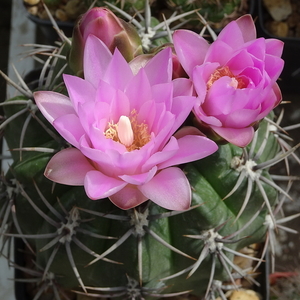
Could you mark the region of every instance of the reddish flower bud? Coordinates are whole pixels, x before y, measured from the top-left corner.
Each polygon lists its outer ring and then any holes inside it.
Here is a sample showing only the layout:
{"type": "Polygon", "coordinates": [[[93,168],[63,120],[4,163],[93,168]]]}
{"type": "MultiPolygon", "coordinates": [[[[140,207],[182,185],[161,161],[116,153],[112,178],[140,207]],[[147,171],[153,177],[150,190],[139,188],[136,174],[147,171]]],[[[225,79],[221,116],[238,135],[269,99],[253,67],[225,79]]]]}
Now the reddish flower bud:
{"type": "Polygon", "coordinates": [[[112,53],[116,47],[128,62],[136,56],[142,54],[142,47],[140,38],[134,27],[130,24],[119,18],[112,12],[109,9],[101,7],[96,7],[91,9],[81,16],[74,28],[72,39],[72,44],[68,59],[70,67],[75,74],[82,75],[83,65],[83,53],[86,40],[89,35],[93,35],[99,38],[109,49],[112,53]]]}

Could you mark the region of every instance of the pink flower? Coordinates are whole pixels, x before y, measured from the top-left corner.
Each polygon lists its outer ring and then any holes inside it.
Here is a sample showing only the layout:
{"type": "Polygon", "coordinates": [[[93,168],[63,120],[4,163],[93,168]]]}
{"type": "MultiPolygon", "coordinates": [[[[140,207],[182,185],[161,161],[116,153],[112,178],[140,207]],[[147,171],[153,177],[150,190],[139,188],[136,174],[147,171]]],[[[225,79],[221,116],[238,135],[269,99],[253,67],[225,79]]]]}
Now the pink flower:
{"type": "Polygon", "coordinates": [[[83,65],[83,55],[85,43],[90,34],[94,35],[104,42],[111,52],[117,47],[128,62],[136,56],[143,53],[142,48],[141,40],[136,30],[132,25],[117,17],[113,12],[106,8],[102,7],[94,7],[81,16],[74,27],[72,39],[72,44],[69,55],[68,54],[69,65],[75,74],[82,75],[83,65]]]}
{"type": "Polygon", "coordinates": [[[128,209],[136,206],[149,199],[168,209],[183,210],[189,207],[191,199],[191,188],[183,171],[177,165],[203,158],[217,150],[217,145],[206,137],[199,135],[199,131],[194,128],[183,128],[173,135],[186,119],[195,103],[195,97],[191,96],[193,90],[190,80],[181,78],[172,81],[172,55],[170,47],[161,51],[135,73],[117,49],[113,55],[102,41],[91,34],[87,39],[84,57],[84,69],[85,79],[69,75],[63,76],[70,97],[54,92],[46,91],[35,92],[34,96],[39,109],[65,140],[75,147],[62,150],[54,155],[47,166],[45,174],[50,180],[67,185],[84,185],[87,195],[92,199],[99,199],[109,197],[114,204],[123,209],[128,209]]]}
{"type": "Polygon", "coordinates": [[[272,110],[281,100],[281,93],[276,82],[283,68],[283,61],[280,57],[283,49],[283,43],[275,39],[256,38],[256,30],[251,16],[246,15],[228,24],[222,31],[216,40],[211,44],[195,33],[185,30],[177,30],[173,36],[174,46],[181,64],[187,73],[192,79],[198,98],[193,110],[201,129],[208,135],[212,134],[240,147],[244,147],[252,140],[254,133],[254,126],[272,110]]]}

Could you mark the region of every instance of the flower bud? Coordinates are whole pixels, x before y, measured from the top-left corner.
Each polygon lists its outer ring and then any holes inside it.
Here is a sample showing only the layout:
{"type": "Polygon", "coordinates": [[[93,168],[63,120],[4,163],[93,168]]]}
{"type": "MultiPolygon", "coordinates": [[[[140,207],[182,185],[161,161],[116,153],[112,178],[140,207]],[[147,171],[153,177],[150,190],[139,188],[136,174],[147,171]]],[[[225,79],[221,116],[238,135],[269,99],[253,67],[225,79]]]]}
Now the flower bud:
{"type": "Polygon", "coordinates": [[[75,74],[81,76],[83,72],[83,54],[86,40],[89,35],[93,35],[100,39],[109,49],[113,53],[114,49],[117,48],[128,62],[136,56],[142,53],[142,47],[140,38],[134,27],[130,24],[119,18],[108,9],[101,7],[94,7],[81,16],[74,27],[72,39],[72,44],[68,58],[68,62],[70,67],[75,74]]]}

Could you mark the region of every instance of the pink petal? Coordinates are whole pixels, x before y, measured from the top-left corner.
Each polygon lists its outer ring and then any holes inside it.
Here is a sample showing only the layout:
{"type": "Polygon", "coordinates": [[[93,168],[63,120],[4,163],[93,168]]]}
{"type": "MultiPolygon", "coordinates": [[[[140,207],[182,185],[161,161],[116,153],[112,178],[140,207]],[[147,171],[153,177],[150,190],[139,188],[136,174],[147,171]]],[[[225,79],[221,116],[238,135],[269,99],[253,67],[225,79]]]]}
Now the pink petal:
{"type": "Polygon", "coordinates": [[[212,126],[212,128],[215,132],[226,140],[230,143],[240,147],[244,147],[248,145],[252,140],[253,139],[254,131],[253,127],[250,127],[238,129],[233,128],[215,127],[212,126]]]}
{"type": "Polygon", "coordinates": [[[71,100],[76,111],[77,113],[78,111],[78,105],[79,103],[83,103],[87,101],[94,101],[95,99],[96,94],[96,90],[92,84],[87,81],[82,79],[82,78],[70,75],[64,74],[63,76],[68,92],[70,99],[71,100]]]}
{"type": "Polygon", "coordinates": [[[252,18],[251,15],[244,15],[236,20],[236,22],[240,29],[243,36],[244,42],[247,42],[256,39],[256,28],[252,18]]]}
{"type": "Polygon", "coordinates": [[[127,183],[122,180],[114,178],[107,176],[100,172],[96,170],[89,171],[86,175],[84,182],[84,186],[87,194],[90,199],[95,200],[105,198],[110,196],[114,194],[119,191],[127,185],[127,183]]]}
{"type": "Polygon", "coordinates": [[[45,172],[45,176],[49,179],[55,182],[68,185],[79,185],[79,186],[84,184],[84,179],[88,171],[94,170],[94,168],[87,159],[78,149],[74,148],[68,148],[59,152],[52,157],[47,166],[45,172]]]}
{"type": "Polygon", "coordinates": [[[245,68],[254,66],[253,59],[252,55],[248,53],[244,48],[242,51],[240,51],[233,56],[232,57],[228,62],[227,64],[230,69],[233,73],[238,75],[238,74],[242,72],[245,68]]]}
{"type": "Polygon", "coordinates": [[[202,111],[201,107],[198,107],[194,109],[194,113],[197,118],[203,122],[212,126],[222,127],[222,123],[217,117],[213,116],[206,116],[204,112],[202,111]]]}
{"type": "Polygon", "coordinates": [[[212,116],[217,116],[221,114],[227,114],[234,110],[233,103],[236,89],[230,85],[232,80],[229,76],[224,76],[217,80],[213,84],[209,90],[205,101],[202,105],[203,110],[207,115],[212,116]]]}
{"type": "Polygon", "coordinates": [[[117,192],[109,197],[111,201],[112,202],[118,207],[126,210],[135,207],[148,200],[149,199],[140,192],[134,185],[128,185],[123,188],[123,189],[118,192],[117,192]]]}
{"type": "Polygon", "coordinates": [[[172,112],[176,117],[172,130],[172,134],[174,132],[182,125],[189,115],[196,102],[196,97],[188,96],[180,96],[178,97],[174,97],[173,101],[172,112]]]}
{"type": "Polygon", "coordinates": [[[193,84],[191,80],[186,78],[177,78],[173,80],[173,87],[174,85],[173,93],[173,97],[182,96],[192,96],[194,93],[193,84]]]}
{"type": "Polygon", "coordinates": [[[281,73],[283,69],[284,65],[284,63],[283,59],[280,58],[275,56],[267,55],[266,54],[265,63],[265,69],[268,74],[272,80],[272,83],[274,83],[277,79],[281,73]]]}
{"type": "Polygon", "coordinates": [[[151,86],[152,85],[163,83],[170,82],[172,78],[172,53],[171,48],[166,48],[157,54],[146,64],[144,68],[151,86]]]}
{"type": "Polygon", "coordinates": [[[234,49],[238,48],[245,43],[252,40],[256,38],[256,30],[252,17],[249,15],[245,15],[241,17],[238,20],[230,22],[221,32],[218,37],[218,40],[222,40],[223,41],[234,49]]]}
{"type": "Polygon", "coordinates": [[[233,53],[233,51],[232,47],[223,41],[218,39],[217,40],[213,42],[207,52],[207,54],[205,58],[204,63],[212,63],[217,62],[221,65],[226,65],[228,60],[232,57],[233,53]]]}
{"type": "Polygon", "coordinates": [[[186,177],[184,173],[181,169],[175,167],[171,167],[163,170],[159,173],[147,183],[137,187],[145,196],[147,198],[159,205],[167,209],[174,210],[185,210],[190,207],[191,199],[191,188],[189,182],[186,177]]]}
{"type": "Polygon", "coordinates": [[[53,121],[53,125],[55,128],[64,139],[72,145],[76,147],[77,149],[79,146],[79,141],[81,137],[85,134],[85,132],[83,128],[77,115],[71,114],[72,115],[69,114],[62,116],[53,121]]]}
{"type": "Polygon", "coordinates": [[[273,56],[281,57],[283,50],[284,44],[285,43],[280,40],[276,39],[267,39],[265,40],[266,48],[266,53],[270,55],[275,55],[273,56]]]}
{"type": "Polygon", "coordinates": [[[47,120],[52,124],[55,119],[66,114],[76,114],[76,113],[71,102],[69,98],[61,94],[55,92],[47,91],[38,91],[33,94],[37,105],[40,110],[47,120]]]}
{"type": "Polygon", "coordinates": [[[163,162],[157,166],[161,169],[166,168],[170,166],[177,165],[197,160],[201,159],[208,156],[217,151],[218,147],[213,141],[203,136],[193,135],[189,135],[181,137],[177,140],[179,149],[170,159],[163,162]]]}
{"type": "Polygon", "coordinates": [[[128,98],[130,101],[131,107],[137,109],[135,110],[139,111],[141,106],[145,103],[151,101],[152,104],[152,98],[151,87],[149,83],[149,81],[143,68],[138,72],[138,74],[137,75],[133,77],[131,81],[129,82],[127,87],[126,90],[126,94],[128,98]],[[143,97],[140,96],[143,95],[143,97]]]}
{"type": "Polygon", "coordinates": [[[106,70],[103,80],[109,82],[111,86],[122,91],[124,91],[129,82],[133,76],[133,74],[127,62],[123,56],[117,48],[116,48],[113,55],[111,60],[106,70]]]}
{"type": "Polygon", "coordinates": [[[192,74],[193,68],[197,65],[201,65],[204,61],[207,52],[209,48],[208,42],[203,38],[197,34],[191,31],[187,30],[178,30],[174,32],[173,37],[174,47],[177,55],[183,67],[189,76],[193,75],[192,74]]]}
{"type": "Polygon", "coordinates": [[[217,63],[212,63],[208,62],[203,65],[195,67],[194,71],[193,72],[193,81],[196,92],[200,102],[200,104],[203,102],[206,96],[207,92],[207,83],[210,78],[210,77],[214,72],[220,65],[217,63]]]}
{"type": "Polygon", "coordinates": [[[222,126],[232,128],[242,128],[250,126],[251,124],[255,122],[260,111],[259,107],[256,109],[241,109],[234,111],[233,111],[228,115],[223,118],[218,118],[222,121],[222,126]]]}
{"type": "Polygon", "coordinates": [[[94,35],[89,35],[87,39],[85,44],[84,57],[84,61],[83,65],[84,67],[84,74],[85,80],[89,81],[96,89],[101,77],[102,79],[111,60],[112,55],[110,51],[104,43],[94,35]]]}
{"type": "Polygon", "coordinates": [[[145,173],[140,174],[128,175],[123,175],[118,177],[120,178],[128,183],[135,185],[140,185],[145,183],[152,179],[155,174],[157,171],[157,167],[153,167],[150,171],[145,173]]]}
{"type": "Polygon", "coordinates": [[[172,82],[168,82],[170,83],[157,84],[152,87],[152,91],[153,99],[154,99],[156,103],[163,103],[165,106],[167,111],[170,111],[172,106],[173,96],[173,84],[172,82]]]}
{"type": "Polygon", "coordinates": [[[150,169],[157,165],[162,163],[165,161],[167,161],[173,157],[178,150],[178,144],[177,139],[172,136],[168,142],[162,150],[154,153],[153,155],[146,160],[142,168],[143,172],[145,172],[150,169]]]}

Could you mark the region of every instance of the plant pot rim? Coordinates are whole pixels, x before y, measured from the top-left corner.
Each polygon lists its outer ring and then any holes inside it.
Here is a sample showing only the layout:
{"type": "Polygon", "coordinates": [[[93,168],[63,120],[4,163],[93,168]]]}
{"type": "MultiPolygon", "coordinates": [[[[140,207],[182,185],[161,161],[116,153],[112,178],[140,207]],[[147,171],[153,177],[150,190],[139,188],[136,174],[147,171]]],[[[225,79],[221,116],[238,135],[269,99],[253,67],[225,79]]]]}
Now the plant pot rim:
{"type": "MultiPolygon", "coordinates": [[[[33,15],[28,12],[27,11],[28,15],[27,17],[34,22],[40,25],[47,25],[52,24],[50,19],[42,19],[33,15]]],[[[68,21],[61,21],[55,20],[59,28],[60,27],[74,27],[74,22],[68,21]]]]}
{"type": "Polygon", "coordinates": [[[300,38],[298,37],[282,37],[275,35],[268,31],[266,27],[264,22],[265,20],[264,15],[266,12],[264,7],[263,0],[258,0],[258,20],[260,28],[264,35],[268,37],[273,38],[279,39],[284,42],[291,42],[296,44],[296,42],[299,46],[300,48],[300,38]]]}

